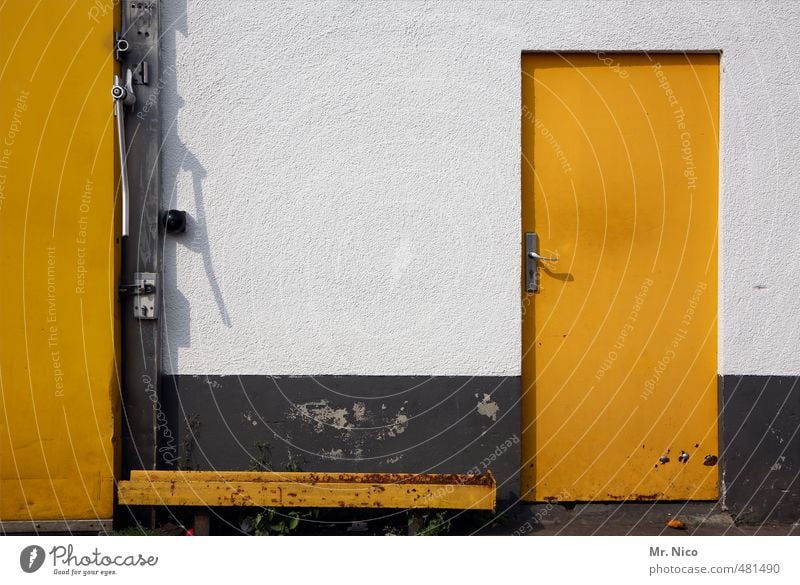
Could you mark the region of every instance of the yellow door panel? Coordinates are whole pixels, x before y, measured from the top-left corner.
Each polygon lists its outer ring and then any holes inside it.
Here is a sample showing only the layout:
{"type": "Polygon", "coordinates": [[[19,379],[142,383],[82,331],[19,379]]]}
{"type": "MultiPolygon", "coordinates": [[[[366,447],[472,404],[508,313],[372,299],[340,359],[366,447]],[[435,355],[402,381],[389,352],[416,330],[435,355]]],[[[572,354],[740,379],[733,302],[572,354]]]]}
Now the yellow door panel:
{"type": "Polygon", "coordinates": [[[638,54],[607,55],[601,60],[595,54],[523,55],[522,61],[522,233],[537,232],[541,256],[557,256],[558,262],[540,261],[538,292],[527,292],[523,281],[523,430],[522,494],[526,500],[717,499],[717,245],[719,62],[718,55],[638,54]]]}
{"type": "Polygon", "coordinates": [[[0,296],[0,521],[110,518],[112,514],[116,440],[118,320],[115,290],[118,279],[118,242],[115,227],[115,166],[112,103],[114,10],[97,12],[94,1],[44,2],[9,0],[0,4],[0,270],[4,276],[0,296]]]}

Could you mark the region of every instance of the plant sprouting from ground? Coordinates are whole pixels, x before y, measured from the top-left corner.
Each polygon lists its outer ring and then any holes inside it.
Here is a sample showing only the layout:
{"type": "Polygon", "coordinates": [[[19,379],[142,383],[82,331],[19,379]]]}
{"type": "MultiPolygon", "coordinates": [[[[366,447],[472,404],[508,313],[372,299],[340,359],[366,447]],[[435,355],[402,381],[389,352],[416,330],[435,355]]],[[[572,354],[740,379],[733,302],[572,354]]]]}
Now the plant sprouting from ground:
{"type": "MultiPolygon", "coordinates": [[[[317,519],[319,513],[318,509],[299,509],[284,513],[275,508],[264,508],[254,516],[250,515],[243,518],[240,525],[243,532],[257,536],[272,535],[289,535],[295,532],[299,527],[301,520],[317,519]]],[[[248,471],[265,472],[273,472],[274,468],[271,458],[271,446],[265,442],[256,442],[255,447],[257,454],[252,458],[248,467],[248,471]]],[[[302,471],[300,465],[304,460],[293,458],[290,451],[288,462],[285,467],[285,471],[290,472],[302,471]]]]}
{"type": "Polygon", "coordinates": [[[429,512],[419,515],[409,515],[409,524],[410,528],[417,528],[413,533],[419,536],[434,536],[448,533],[450,530],[450,522],[446,517],[443,511],[437,512],[429,512]],[[411,526],[416,522],[416,527],[411,526]]]}
{"type": "Polygon", "coordinates": [[[384,529],[384,535],[391,536],[405,534],[419,536],[432,536],[445,534],[449,532],[451,528],[450,521],[446,517],[445,512],[441,511],[436,512],[430,511],[418,512],[409,510],[406,531],[397,526],[389,526],[384,529]]]}
{"type": "Polygon", "coordinates": [[[254,516],[249,516],[243,519],[241,526],[242,531],[246,533],[258,536],[279,535],[292,535],[298,528],[301,520],[308,520],[315,519],[318,515],[318,510],[314,509],[302,510],[296,510],[286,513],[282,513],[278,510],[274,508],[264,508],[254,516]]]}

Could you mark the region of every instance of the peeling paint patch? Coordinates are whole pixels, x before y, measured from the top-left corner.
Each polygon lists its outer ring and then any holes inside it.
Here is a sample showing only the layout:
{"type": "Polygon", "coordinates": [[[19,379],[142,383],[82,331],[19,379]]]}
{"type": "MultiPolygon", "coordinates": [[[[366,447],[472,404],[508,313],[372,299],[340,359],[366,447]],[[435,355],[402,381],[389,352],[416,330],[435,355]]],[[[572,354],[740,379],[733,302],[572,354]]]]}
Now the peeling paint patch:
{"type": "Polygon", "coordinates": [[[402,453],[401,455],[397,455],[386,459],[386,463],[393,464],[398,462],[403,458],[402,453]]]}
{"type": "Polygon", "coordinates": [[[390,426],[387,434],[391,437],[401,434],[405,431],[408,425],[408,421],[409,419],[407,415],[400,413],[395,417],[394,421],[390,426]]]}
{"type": "Polygon", "coordinates": [[[359,422],[364,420],[366,413],[366,407],[364,402],[354,402],[352,409],[354,419],[359,422]]]}
{"type": "Polygon", "coordinates": [[[782,469],[783,462],[785,461],[786,457],[781,455],[782,456],[779,456],[777,461],[772,465],[771,470],[774,471],[778,471],[782,469]]]}
{"type": "Polygon", "coordinates": [[[192,375],[193,379],[202,381],[206,385],[210,388],[215,389],[221,389],[222,387],[220,382],[206,375],[192,375]]]}
{"type": "Polygon", "coordinates": [[[768,430],[781,444],[784,443],[784,439],[780,436],[778,434],[776,430],[771,426],[770,426],[768,430]]]}
{"type": "Polygon", "coordinates": [[[245,421],[246,421],[256,427],[258,423],[257,420],[258,417],[250,410],[242,411],[242,415],[245,421]]]}
{"type": "Polygon", "coordinates": [[[477,412],[482,415],[490,418],[495,421],[497,420],[497,414],[499,411],[499,407],[496,402],[492,401],[490,394],[484,394],[484,398],[477,403],[477,412]]]}
{"type": "Polygon", "coordinates": [[[287,418],[292,419],[296,419],[298,413],[303,419],[310,420],[314,423],[314,430],[318,433],[322,433],[327,425],[336,429],[349,429],[353,428],[351,423],[347,419],[349,412],[347,408],[332,408],[328,400],[320,400],[311,402],[294,405],[293,412],[287,413],[287,418]]]}
{"type": "Polygon", "coordinates": [[[343,459],[343,449],[339,449],[323,450],[319,453],[324,457],[332,459],[343,459]]]}

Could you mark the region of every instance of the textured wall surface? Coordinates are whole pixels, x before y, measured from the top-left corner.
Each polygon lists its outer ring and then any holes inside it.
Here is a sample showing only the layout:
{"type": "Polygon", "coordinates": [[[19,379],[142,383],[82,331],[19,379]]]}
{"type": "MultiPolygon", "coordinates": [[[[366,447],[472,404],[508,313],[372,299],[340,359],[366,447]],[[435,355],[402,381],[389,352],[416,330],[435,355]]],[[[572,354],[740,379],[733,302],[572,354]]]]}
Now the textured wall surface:
{"type": "Polygon", "coordinates": [[[169,373],[260,374],[519,375],[520,53],[525,50],[675,51],[722,50],[720,372],[746,374],[800,374],[799,234],[797,192],[800,185],[800,86],[798,82],[800,4],[755,2],[685,3],[518,2],[326,3],[279,3],[238,0],[172,0],[163,3],[162,76],[164,203],[190,212],[189,234],[166,242],[164,370],[169,373]]]}

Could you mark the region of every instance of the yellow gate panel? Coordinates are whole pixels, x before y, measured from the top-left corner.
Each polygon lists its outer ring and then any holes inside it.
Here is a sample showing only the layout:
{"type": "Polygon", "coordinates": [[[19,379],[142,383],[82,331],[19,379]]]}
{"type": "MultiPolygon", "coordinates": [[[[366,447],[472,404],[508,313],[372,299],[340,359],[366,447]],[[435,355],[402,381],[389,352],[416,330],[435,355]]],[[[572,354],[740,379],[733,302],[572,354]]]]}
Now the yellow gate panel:
{"type": "Polygon", "coordinates": [[[522,153],[523,243],[528,232],[539,235],[539,255],[559,259],[538,261],[539,292],[523,292],[523,496],[530,500],[717,499],[717,300],[719,56],[707,54],[606,54],[603,59],[593,54],[525,55],[522,60],[522,153]]]}
{"type": "Polygon", "coordinates": [[[114,13],[91,11],[94,1],[40,2],[9,0],[0,5],[0,268],[4,276],[0,296],[0,521],[111,518],[113,509],[116,436],[118,319],[115,290],[118,279],[118,242],[115,230],[115,170],[111,86],[114,72],[113,45],[114,13]]]}

